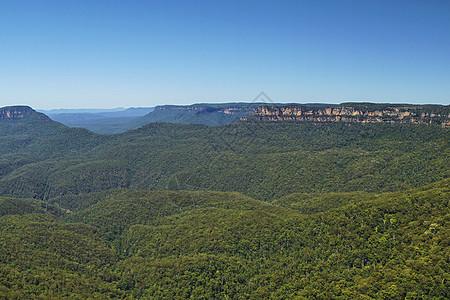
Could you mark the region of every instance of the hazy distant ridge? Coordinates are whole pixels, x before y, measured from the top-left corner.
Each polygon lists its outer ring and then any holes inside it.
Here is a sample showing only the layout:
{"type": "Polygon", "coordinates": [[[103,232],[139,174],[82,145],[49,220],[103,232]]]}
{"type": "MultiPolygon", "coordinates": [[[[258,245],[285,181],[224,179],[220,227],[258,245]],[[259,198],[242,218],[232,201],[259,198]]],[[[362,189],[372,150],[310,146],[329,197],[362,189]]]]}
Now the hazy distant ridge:
{"type": "Polygon", "coordinates": [[[450,124],[450,106],[438,105],[383,104],[367,103],[317,104],[245,103],[200,103],[189,105],[164,105],[147,108],[138,108],[118,109],[90,112],[86,110],[51,110],[47,112],[51,119],[68,126],[85,128],[97,133],[108,134],[118,133],[138,128],[147,124],[158,122],[180,124],[200,124],[210,126],[226,125],[241,120],[251,120],[327,122],[376,123],[384,122],[393,123],[435,123],[447,128],[450,124]]]}

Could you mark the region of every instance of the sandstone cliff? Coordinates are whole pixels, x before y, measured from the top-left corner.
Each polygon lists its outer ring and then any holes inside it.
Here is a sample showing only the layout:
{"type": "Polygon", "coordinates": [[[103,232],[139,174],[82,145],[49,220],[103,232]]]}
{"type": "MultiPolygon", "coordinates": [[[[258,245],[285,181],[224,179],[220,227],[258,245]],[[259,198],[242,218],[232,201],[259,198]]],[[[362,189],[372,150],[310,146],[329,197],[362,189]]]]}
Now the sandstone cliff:
{"type": "Polygon", "coordinates": [[[321,106],[292,105],[284,106],[261,106],[255,109],[252,115],[244,118],[245,120],[292,121],[301,121],[320,122],[379,123],[384,122],[393,123],[438,124],[444,127],[450,127],[450,107],[437,105],[401,105],[348,103],[339,105],[321,106]]]}
{"type": "Polygon", "coordinates": [[[0,108],[0,120],[50,120],[46,115],[41,113],[37,112],[30,107],[28,106],[11,106],[7,107],[4,107],[0,108]]]}

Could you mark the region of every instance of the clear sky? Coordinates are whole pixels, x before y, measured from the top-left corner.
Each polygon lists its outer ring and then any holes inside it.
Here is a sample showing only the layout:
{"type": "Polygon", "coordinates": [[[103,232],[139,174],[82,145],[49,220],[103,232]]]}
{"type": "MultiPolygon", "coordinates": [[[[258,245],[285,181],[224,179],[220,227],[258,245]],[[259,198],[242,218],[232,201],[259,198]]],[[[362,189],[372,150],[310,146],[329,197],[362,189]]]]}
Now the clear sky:
{"type": "Polygon", "coordinates": [[[85,0],[0,0],[0,106],[24,104],[40,109],[59,108],[104,108],[211,102],[251,101],[263,90],[275,102],[315,102],[336,103],[353,101],[450,104],[450,0],[297,0],[293,1],[211,0],[192,1],[186,0],[143,1],[85,0]]]}

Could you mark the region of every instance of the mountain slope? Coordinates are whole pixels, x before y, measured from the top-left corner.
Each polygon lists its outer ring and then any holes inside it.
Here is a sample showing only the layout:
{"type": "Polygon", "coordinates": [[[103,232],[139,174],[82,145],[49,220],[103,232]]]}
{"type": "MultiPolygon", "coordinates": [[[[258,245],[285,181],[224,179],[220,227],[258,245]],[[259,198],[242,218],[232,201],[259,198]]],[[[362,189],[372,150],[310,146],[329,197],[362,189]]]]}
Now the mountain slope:
{"type": "Polygon", "coordinates": [[[96,133],[109,134],[119,133],[138,128],[151,123],[160,122],[179,124],[201,124],[209,126],[215,126],[229,124],[251,114],[257,106],[265,103],[224,103],[222,104],[196,104],[183,106],[169,105],[158,106],[154,108],[132,108],[122,111],[117,112],[77,113],[61,113],[55,114],[50,112],[50,117],[54,120],[71,127],[77,127],[86,128],[96,133]]]}
{"type": "MultiPolygon", "coordinates": [[[[271,214],[277,213],[282,214],[288,214],[292,211],[271,204],[255,200],[238,193],[212,192],[201,191],[199,192],[177,191],[144,191],[122,190],[114,190],[87,195],[83,200],[83,206],[80,208],[75,208],[74,213],[67,216],[67,220],[87,223],[99,228],[104,235],[111,239],[122,233],[124,229],[136,224],[157,224],[162,217],[180,214],[183,212],[198,209],[223,209],[246,210],[259,210],[271,214]],[[87,206],[86,203],[93,203],[87,206]]],[[[56,199],[52,202],[63,206],[68,203],[68,199],[56,199]]],[[[69,200],[76,201],[77,195],[69,200]]]]}
{"type": "Polygon", "coordinates": [[[28,193],[5,192],[1,194],[21,194],[27,197],[42,197],[49,172],[49,161],[59,160],[68,164],[73,156],[84,155],[89,151],[105,141],[107,137],[94,134],[84,129],[72,129],[53,121],[46,116],[28,107],[8,107],[0,109],[0,163],[0,181],[6,177],[11,179],[5,186],[6,190],[18,191],[24,189],[29,190],[27,186],[39,186],[28,193]]]}
{"type": "MultiPolygon", "coordinates": [[[[142,298],[248,298],[252,299],[335,298],[350,299],[361,298],[420,298],[445,299],[450,296],[449,233],[448,221],[450,194],[450,181],[447,179],[421,188],[402,192],[362,196],[356,202],[323,212],[303,215],[296,211],[254,200],[235,193],[168,191],[141,191],[117,190],[81,196],[90,204],[76,208],[76,212],[61,219],[47,214],[4,215],[0,223],[0,273],[0,293],[9,297],[32,298],[39,294],[44,298],[129,297],[142,298]]],[[[331,202],[340,196],[334,195],[331,202]]]]}
{"type": "Polygon", "coordinates": [[[267,121],[246,120],[222,126],[156,123],[116,135],[104,136],[64,126],[24,106],[1,109],[0,132],[3,142],[0,153],[0,299],[81,299],[92,298],[160,299],[450,299],[450,207],[450,131],[438,124],[413,124],[325,122],[267,121]],[[1,197],[5,195],[28,198],[1,197]]]}
{"type": "MultiPolygon", "coordinates": [[[[92,134],[86,131],[68,128],[56,123],[49,130],[41,129],[37,136],[27,134],[32,141],[11,152],[2,150],[0,157],[3,163],[3,175],[0,179],[0,195],[48,199],[64,195],[79,194],[115,188],[121,188],[171,190],[175,189],[237,191],[259,200],[269,200],[294,193],[366,191],[370,192],[399,190],[419,186],[449,177],[449,130],[432,125],[398,124],[347,124],[336,123],[317,125],[313,123],[278,122],[239,122],[228,126],[209,127],[197,125],[150,124],[138,129],[117,135],[103,136],[92,134]]],[[[9,139],[21,139],[23,135],[13,134],[9,139]]]]}
{"type": "Polygon", "coordinates": [[[75,299],[86,298],[102,299],[106,297],[117,298],[124,295],[111,281],[114,279],[114,273],[107,267],[117,261],[117,256],[97,235],[94,228],[83,224],[66,224],[53,217],[43,214],[30,214],[21,216],[11,215],[0,218],[0,296],[9,299],[57,299],[70,298],[75,299]]]}
{"type": "Polygon", "coordinates": [[[33,152],[33,156],[38,156],[38,159],[60,156],[72,152],[81,151],[87,149],[98,140],[102,140],[102,137],[91,133],[84,129],[72,129],[53,121],[43,114],[37,112],[31,108],[26,106],[17,106],[15,107],[5,107],[0,109],[0,142],[1,150],[0,155],[17,153],[26,154],[33,152]]]}
{"type": "Polygon", "coordinates": [[[70,127],[74,127],[85,128],[96,133],[109,134],[125,131],[130,122],[143,116],[153,111],[153,107],[145,108],[147,107],[139,107],[133,108],[123,109],[119,111],[98,111],[88,112],[78,111],[72,112],[68,110],[64,112],[55,111],[57,112],[50,111],[46,114],[53,120],[70,127]]]}
{"type": "Polygon", "coordinates": [[[226,103],[224,104],[197,104],[186,106],[180,106],[168,105],[156,107],[154,111],[143,117],[136,124],[143,125],[155,122],[162,122],[182,124],[201,124],[211,126],[224,125],[234,122],[247,115],[251,114],[254,109],[262,103],[226,103]]]}
{"type": "Polygon", "coordinates": [[[156,226],[134,225],[125,233],[122,246],[130,258],[120,263],[124,283],[134,277],[134,284],[129,288],[140,286],[139,296],[156,297],[164,292],[171,297],[213,297],[217,295],[232,298],[246,297],[271,299],[300,297],[313,298],[424,298],[444,299],[449,296],[450,280],[448,257],[449,250],[448,237],[450,232],[447,224],[449,193],[448,180],[424,189],[392,194],[380,195],[378,199],[364,201],[307,217],[298,216],[294,214],[272,215],[256,210],[239,211],[214,209],[195,209],[176,216],[166,217],[156,226]]]}

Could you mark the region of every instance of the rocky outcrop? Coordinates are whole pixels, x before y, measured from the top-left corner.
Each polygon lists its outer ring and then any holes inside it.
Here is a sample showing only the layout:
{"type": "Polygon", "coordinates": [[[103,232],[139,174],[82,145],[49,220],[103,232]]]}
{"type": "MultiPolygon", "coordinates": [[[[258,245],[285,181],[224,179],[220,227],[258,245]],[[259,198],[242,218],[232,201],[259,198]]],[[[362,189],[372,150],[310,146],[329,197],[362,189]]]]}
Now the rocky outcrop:
{"type": "Polygon", "coordinates": [[[277,106],[263,106],[256,108],[252,115],[244,118],[246,120],[291,121],[328,122],[369,123],[379,123],[383,122],[392,123],[439,124],[443,127],[450,126],[450,106],[428,105],[407,105],[361,104],[341,104],[343,105],[321,106],[309,106],[299,105],[277,106]]]}
{"type": "Polygon", "coordinates": [[[35,119],[47,119],[49,118],[45,115],[37,112],[30,107],[28,106],[8,106],[10,107],[6,107],[0,108],[0,120],[11,120],[30,119],[28,118],[35,119]]]}

